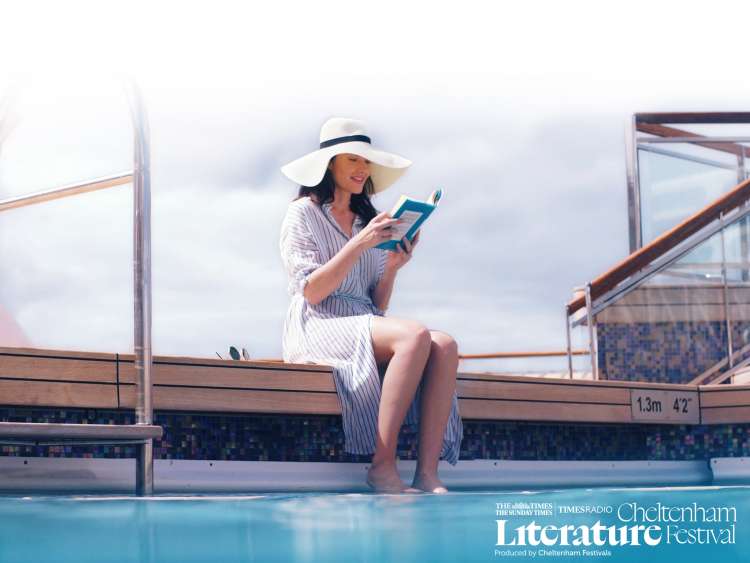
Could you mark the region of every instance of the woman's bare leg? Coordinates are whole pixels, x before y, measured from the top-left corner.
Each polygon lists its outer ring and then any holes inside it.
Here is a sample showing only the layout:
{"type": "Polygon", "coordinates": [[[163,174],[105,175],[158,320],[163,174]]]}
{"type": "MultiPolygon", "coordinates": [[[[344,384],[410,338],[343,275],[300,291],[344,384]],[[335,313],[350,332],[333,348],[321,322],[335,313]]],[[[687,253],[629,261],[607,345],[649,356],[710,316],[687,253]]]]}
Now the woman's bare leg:
{"type": "Polygon", "coordinates": [[[431,351],[425,368],[420,407],[420,425],[419,458],[412,486],[428,492],[443,493],[448,492],[438,477],[438,464],[443,442],[444,435],[451,409],[453,395],[455,391],[458,362],[457,344],[451,336],[440,331],[431,331],[431,351]]]}
{"type": "Polygon", "coordinates": [[[424,372],[432,341],[429,331],[421,324],[411,320],[374,316],[372,328],[372,338],[376,361],[380,365],[387,365],[382,384],[378,418],[378,432],[376,438],[376,448],[368,475],[368,480],[378,490],[395,492],[409,490],[398,475],[395,459],[398,435],[411,402],[424,372]]]}

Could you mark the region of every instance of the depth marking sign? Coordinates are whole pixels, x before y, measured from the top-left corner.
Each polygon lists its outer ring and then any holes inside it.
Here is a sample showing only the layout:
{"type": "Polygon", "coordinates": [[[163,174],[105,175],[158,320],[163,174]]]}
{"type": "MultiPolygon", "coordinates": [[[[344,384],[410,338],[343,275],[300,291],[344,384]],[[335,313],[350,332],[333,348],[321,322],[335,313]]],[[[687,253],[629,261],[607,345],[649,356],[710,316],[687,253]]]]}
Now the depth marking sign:
{"type": "Polygon", "coordinates": [[[653,390],[643,389],[631,389],[631,413],[634,421],[655,422],[673,422],[699,424],[700,420],[698,393],[693,391],[653,390]]]}

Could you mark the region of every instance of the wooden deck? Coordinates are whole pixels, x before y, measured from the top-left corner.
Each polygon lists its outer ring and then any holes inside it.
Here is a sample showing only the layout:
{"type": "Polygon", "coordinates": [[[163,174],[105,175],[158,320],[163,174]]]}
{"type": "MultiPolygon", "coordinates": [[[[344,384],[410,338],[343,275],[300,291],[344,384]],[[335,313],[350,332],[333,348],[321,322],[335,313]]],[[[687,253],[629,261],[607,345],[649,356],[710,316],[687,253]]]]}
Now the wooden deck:
{"type": "MultiPolygon", "coordinates": [[[[698,399],[701,424],[750,422],[750,386],[701,386],[622,381],[573,380],[517,375],[459,372],[458,381],[459,410],[464,419],[586,423],[644,423],[633,415],[633,393],[675,391],[693,395],[698,399]]],[[[154,410],[161,411],[315,414],[341,415],[330,366],[269,361],[243,361],[162,356],[155,356],[152,375],[154,410]]],[[[133,355],[13,348],[0,348],[0,405],[21,406],[132,409],[135,405],[135,371],[133,355]]],[[[678,420],[653,420],[660,423],[685,423],[678,420]]]]}
{"type": "Polygon", "coordinates": [[[732,423],[750,422],[750,385],[724,385],[706,386],[699,386],[701,405],[701,421],[705,424],[732,423]]]}

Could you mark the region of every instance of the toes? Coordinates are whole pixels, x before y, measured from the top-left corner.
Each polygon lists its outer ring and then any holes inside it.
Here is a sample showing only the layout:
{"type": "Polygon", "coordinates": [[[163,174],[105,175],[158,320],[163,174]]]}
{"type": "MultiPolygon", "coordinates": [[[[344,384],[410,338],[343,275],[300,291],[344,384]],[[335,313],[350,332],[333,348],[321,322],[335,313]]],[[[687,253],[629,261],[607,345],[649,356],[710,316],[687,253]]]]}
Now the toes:
{"type": "Polygon", "coordinates": [[[412,486],[418,488],[424,492],[432,493],[437,494],[444,494],[448,492],[447,488],[437,479],[437,483],[434,481],[415,480],[412,484],[412,486]]]}
{"type": "Polygon", "coordinates": [[[422,493],[426,492],[421,489],[413,487],[406,487],[400,492],[407,493],[422,493]]]}

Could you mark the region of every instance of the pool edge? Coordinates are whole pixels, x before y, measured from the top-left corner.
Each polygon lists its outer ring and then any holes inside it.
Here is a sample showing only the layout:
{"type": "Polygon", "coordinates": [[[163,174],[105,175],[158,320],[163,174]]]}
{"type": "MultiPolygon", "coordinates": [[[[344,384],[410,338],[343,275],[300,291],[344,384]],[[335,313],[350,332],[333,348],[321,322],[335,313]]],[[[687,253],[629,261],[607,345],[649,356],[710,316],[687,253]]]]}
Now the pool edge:
{"type": "MultiPolygon", "coordinates": [[[[561,461],[473,460],[460,461],[456,466],[440,461],[440,476],[448,488],[520,488],[640,485],[704,485],[726,480],[750,482],[750,458],[715,458],[707,462],[703,460],[671,461],[638,460],[618,461],[561,461]]],[[[359,463],[246,461],[195,460],[154,460],[155,493],[224,493],[290,491],[352,492],[367,491],[364,481],[369,464],[359,463]]],[[[134,460],[97,458],[51,458],[6,456],[0,458],[0,492],[36,492],[43,491],[107,493],[134,492],[134,460]]],[[[402,479],[410,483],[416,464],[415,460],[399,460],[398,466],[402,479]]]]}

